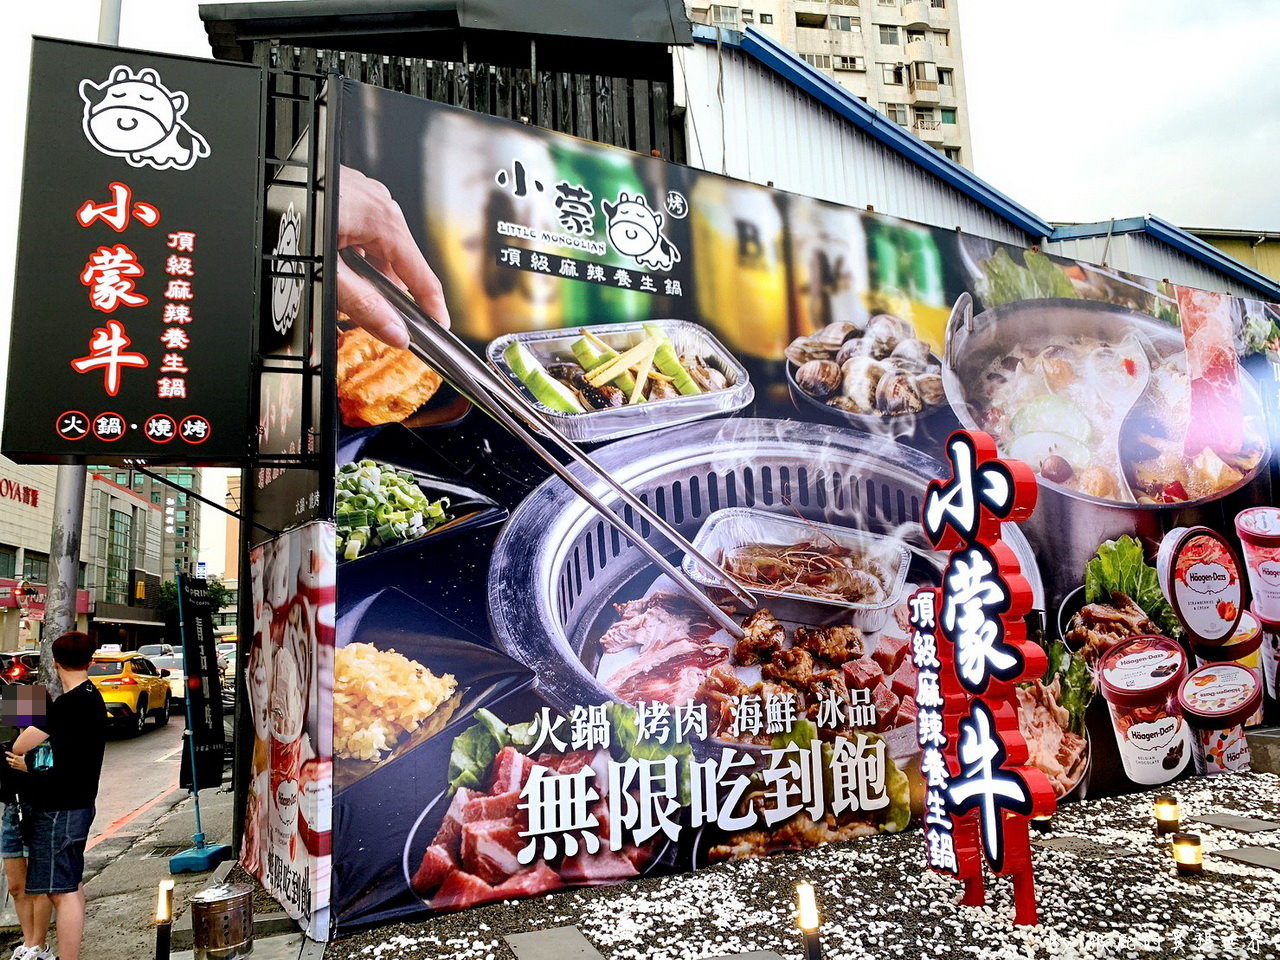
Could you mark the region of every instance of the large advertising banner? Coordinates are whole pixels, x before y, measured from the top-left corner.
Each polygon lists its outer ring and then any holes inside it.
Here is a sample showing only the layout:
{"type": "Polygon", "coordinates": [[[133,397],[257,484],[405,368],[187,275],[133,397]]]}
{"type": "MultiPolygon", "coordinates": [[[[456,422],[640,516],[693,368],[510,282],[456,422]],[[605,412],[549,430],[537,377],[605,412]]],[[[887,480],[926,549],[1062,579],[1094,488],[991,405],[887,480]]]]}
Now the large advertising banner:
{"type": "MultiPolygon", "coordinates": [[[[340,418],[334,501],[338,594],[333,683],[334,898],[337,929],[906,829],[928,816],[920,716],[938,717],[937,688],[918,679],[908,598],[942,584],[946,560],[920,529],[926,484],[948,476],[942,445],[955,428],[984,431],[1037,475],[1036,511],[1002,536],[1031,593],[1026,635],[1044,650],[1044,674],[1016,685],[1019,734],[1060,801],[1123,792],[1249,764],[1242,728],[1274,709],[1276,645],[1280,630],[1280,510],[1274,506],[1272,447],[1280,435],[1273,362],[1280,350],[1279,309],[749,185],[557,134],[347,82],[334,145],[341,163],[336,238],[401,285],[591,457],[757,598],[746,606],[585,472],[578,474],[735,620],[739,639],[524,447],[403,346],[391,308],[362,277],[338,270],[336,398],[340,418]]],[[[959,658],[999,668],[1000,649],[977,625],[997,619],[1005,600],[978,563],[948,587],[959,658]]]]}
{"type": "Polygon", "coordinates": [[[331,837],[331,771],[333,751],[334,527],[320,520],[295,529],[250,550],[250,576],[254,629],[247,667],[246,687],[252,716],[253,740],[246,818],[240,860],[312,938],[326,939],[329,928],[331,837]]]}

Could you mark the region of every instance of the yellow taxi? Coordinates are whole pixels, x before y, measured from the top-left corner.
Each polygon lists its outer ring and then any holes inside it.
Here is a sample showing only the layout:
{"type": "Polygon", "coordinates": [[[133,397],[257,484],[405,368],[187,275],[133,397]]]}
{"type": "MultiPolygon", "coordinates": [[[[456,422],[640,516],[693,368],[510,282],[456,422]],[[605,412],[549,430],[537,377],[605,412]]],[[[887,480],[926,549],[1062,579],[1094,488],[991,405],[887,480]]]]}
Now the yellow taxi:
{"type": "Polygon", "coordinates": [[[130,652],[99,652],[94,655],[88,671],[90,680],[101,693],[111,720],[130,726],[137,733],[143,732],[148,715],[155,717],[157,725],[167,724],[170,716],[171,696],[167,670],[158,669],[149,659],[130,652]]]}

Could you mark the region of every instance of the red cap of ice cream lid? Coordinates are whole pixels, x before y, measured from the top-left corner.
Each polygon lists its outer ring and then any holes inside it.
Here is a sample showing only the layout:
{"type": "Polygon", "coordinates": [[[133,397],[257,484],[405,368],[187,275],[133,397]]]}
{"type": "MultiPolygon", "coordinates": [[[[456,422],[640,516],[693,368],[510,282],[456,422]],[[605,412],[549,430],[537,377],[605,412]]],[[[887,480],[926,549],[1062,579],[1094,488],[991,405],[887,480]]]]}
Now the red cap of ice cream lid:
{"type": "Polygon", "coordinates": [[[1191,672],[1182,683],[1178,692],[1178,700],[1189,723],[1199,729],[1226,730],[1244,723],[1255,714],[1262,702],[1262,683],[1257,673],[1251,669],[1235,663],[1205,665],[1191,672]]]}
{"type": "Polygon", "coordinates": [[[1235,517],[1235,525],[1237,533],[1242,540],[1252,545],[1273,547],[1280,546],[1280,507],[1270,506],[1255,506],[1242,511],[1235,517]]]}
{"type": "Polygon", "coordinates": [[[1191,643],[1192,649],[1196,656],[1205,661],[1213,663],[1223,663],[1243,660],[1259,650],[1263,641],[1262,628],[1257,617],[1251,612],[1245,611],[1242,616],[1234,634],[1220,644],[1210,644],[1198,643],[1193,639],[1191,643]]]}
{"type": "Polygon", "coordinates": [[[1113,647],[1104,654],[1098,665],[1099,686],[1103,697],[1110,703],[1123,707],[1138,707],[1156,704],[1167,699],[1178,689],[1187,673],[1187,657],[1181,646],[1170,638],[1157,635],[1145,635],[1128,639],[1113,647]]]}

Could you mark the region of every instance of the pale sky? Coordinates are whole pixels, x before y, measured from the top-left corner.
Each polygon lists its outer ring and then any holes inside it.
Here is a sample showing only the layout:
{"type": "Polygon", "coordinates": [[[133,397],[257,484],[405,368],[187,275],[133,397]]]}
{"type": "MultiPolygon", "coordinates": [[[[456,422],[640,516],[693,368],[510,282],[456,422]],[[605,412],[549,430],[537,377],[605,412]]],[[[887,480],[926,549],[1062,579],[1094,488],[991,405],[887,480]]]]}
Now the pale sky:
{"type": "MultiPolygon", "coordinates": [[[[1050,221],[1088,221],[1152,213],[1181,225],[1280,230],[1280,195],[1274,172],[1280,146],[1280,0],[1075,0],[1067,4],[1037,0],[950,0],[959,5],[976,172],[995,187],[1050,221]]],[[[44,0],[6,4],[6,28],[0,35],[0,56],[10,65],[9,94],[0,100],[0,222],[0,303],[11,303],[30,37],[40,35],[94,41],[97,33],[98,0],[44,0]]],[[[123,0],[121,45],[187,55],[210,55],[195,0],[123,0]]],[[[201,556],[214,574],[222,570],[224,525],[221,513],[204,508],[201,556]]],[[[204,493],[221,503],[226,472],[209,470],[204,493]]],[[[0,325],[0,356],[7,354],[8,327],[0,325]]]]}
{"type": "Polygon", "coordinates": [[[1273,0],[1129,0],[951,0],[958,3],[977,173],[997,188],[1051,221],[1091,221],[1153,213],[1182,226],[1280,230],[1280,196],[1275,173],[1280,145],[1280,2],[1273,0]]]}

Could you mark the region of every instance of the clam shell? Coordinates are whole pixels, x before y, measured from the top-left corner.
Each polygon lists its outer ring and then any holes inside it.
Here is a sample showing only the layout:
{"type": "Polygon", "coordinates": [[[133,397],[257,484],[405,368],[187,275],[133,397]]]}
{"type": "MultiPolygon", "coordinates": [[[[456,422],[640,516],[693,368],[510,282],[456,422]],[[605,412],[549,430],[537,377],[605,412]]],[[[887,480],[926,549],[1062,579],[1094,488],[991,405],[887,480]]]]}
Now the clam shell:
{"type": "Polygon", "coordinates": [[[926,406],[935,406],[944,404],[946,400],[943,379],[940,373],[927,372],[915,376],[913,383],[926,406]]]}
{"type": "Polygon", "coordinates": [[[861,329],[854,321],[845,320],[831,322],[812,335],[813,340],[833,350],[838,350],[843,342],[852,336],[856,336],[861,329]]]}
{"type": "Polygon", "coordinates": [[[784,351],[787,359],[799,366],[811,360],[832,359],[838,346],[830,347],[811,337],[799,336],[784,351]]]}
{"type": "Polygon", "coordinates": [[[924,409],[924,400],[909,375],[896,371],[882,377],[877,386],[875,398],[875,409],[885,416],[894,416],[918,413],[924,409]]]}
{"type": "Polygon", "coordinates": [[[850,403],[855,413],[873,413],[876,409],[876,396],[878,385],[887,373],[885,366],[872,358],[859,355],[848,360],[841,368],[843,376],[841,393],[850,403]]]}
{"type": "Polygon", "coordinates": [[[875,317],[869,322],[863,335],[870,343],[870,354],[877,359],[888,357],[901,341],[913,337],[914,331],[908,323],[896,317],[886,314],[882,314],[875,317]]]}
{"type": "Polygon", "coordinates": [[[841,388],[842,374],[840,366],[833,360],[810,360],[798,368],[795,375],[796,384],[807,394],[822,399],[830,396],[841,388]]]}

